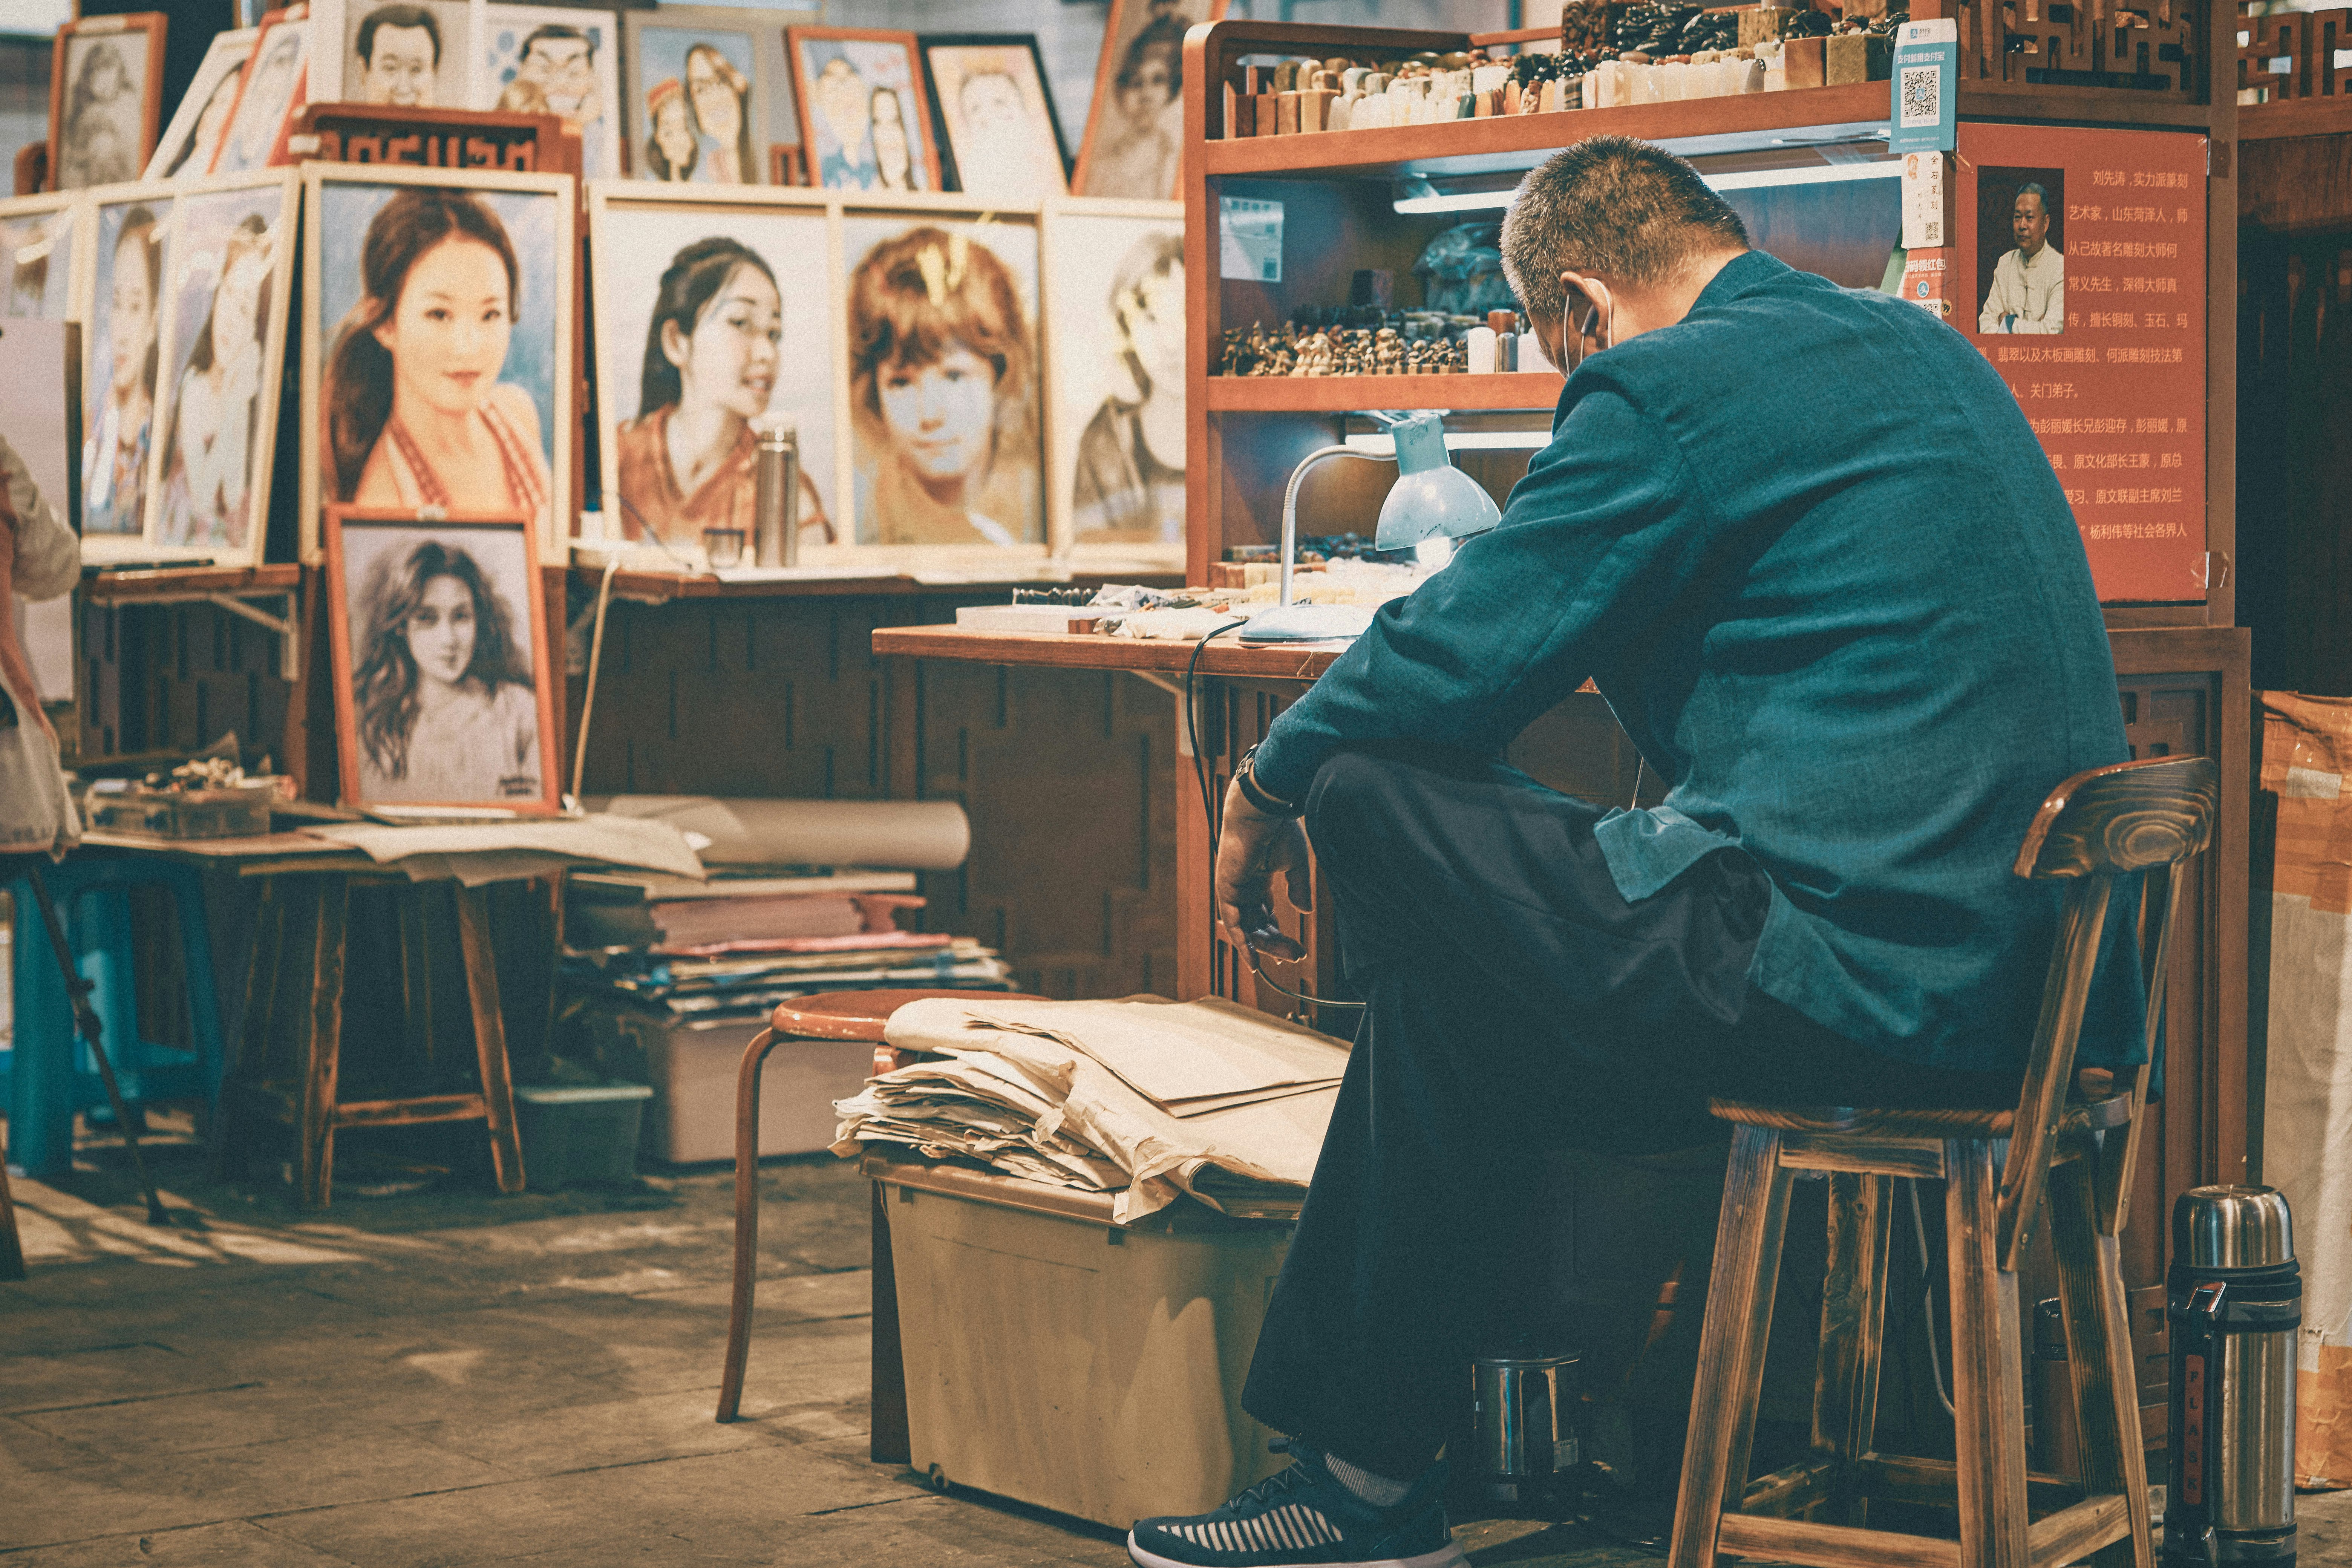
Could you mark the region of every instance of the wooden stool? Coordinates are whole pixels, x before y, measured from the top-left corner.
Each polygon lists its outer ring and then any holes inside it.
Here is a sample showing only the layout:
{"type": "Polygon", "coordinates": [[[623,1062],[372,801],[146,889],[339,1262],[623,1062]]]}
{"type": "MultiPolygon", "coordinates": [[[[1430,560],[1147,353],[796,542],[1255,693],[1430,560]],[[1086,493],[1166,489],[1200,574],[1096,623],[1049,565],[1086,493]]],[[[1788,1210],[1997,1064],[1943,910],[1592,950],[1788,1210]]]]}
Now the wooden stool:
{"type": "Polygon", "coordinates": [[[2020,1105],[2014,1111],[1783,1107],[1714,1100],[1711,1111],[1736,1125],[1707,1301],[1671,1554],[1672,1568],[1700,1568],[1743,1556],[1828,1568],[1879,1563],[1968,1568],[2053,1568],[2089,1557],[2105,1568],[2153,1564],[2146,1470],[2119,1258],[2149,1067],[2118,1075],[2119,1091],[2069,1103],[2079,1026],[2116,877],[2147,870],[2137,910],[2151,1053],[2158,1037],[2169,935],[2184,864],[2210,842],[2219,774],[2210,758],[2156,758],[2076,774],[2047,797],[2027,834],[2014,869],[2021,877],[2067,879],[2065,900],[2020,1105]],[[1958,1463],[1881,1453],[1873,1448],[1887,1268],[1891,1178],[1946,1180],[1958,1463]],[[1810,1458],[1751,1482],[1746,1480],[1792,1169],[1830,1173],[1829,1249],[1810,1458]],[[2027,1473],[2017,1269],[2047,1188],[2079,1436],[2079,1483],[2027,1473]],[[1871,1497],[1957,1510],[1958,1541],[1865,1528],[1871,1497]]]}
{"type": "Polygon", "coordinates": [[[355,1102],[337,1100],[351,889],[354,883],[389,885],[400,900],[398,950],[407,1032],[412,1039],[431,1037],[429,986],[425,978],[430,927],[423,903],[434,884],[413,885],[405,876],[367,876],[341,871],[264,873],[239,1046],[223,1090],[215,1131],[217,1162],[226,1169],[236,1137],[237,1111],[246,1108],[298,1130],[297,1199],[304,1206],[325,1206],[331,1200],[335,1132],[341,1128],[472,1120],[486,1121],[499,1192],[520,1193],[525,1179],[516,1128],[486,888],[452,884],[481,1086],[480,1093],[421,1096],[355,1102]],[[297,1019],[298,1044],[292,1080],[266,1078],[281,966],[291,963],[299,987],[307,974],[306,1012],[297,1019]]]}
{"type": "Polygon", "coordinates": [[[5,1152],[0,1152],[0,1281],[22,1281],[27,1277],[6,1171],[5,1152]]]}
{"type": "MultiPolygon", "coordinates": [[[[914,1053],[898,1051],[884,1044],[887,1022],[898,1006],[932,997],[985,998],[991,1001],[1044,1000],[1032,994],[951,988],[824,992],[777,1006],[769,1027],[751,1040],[740,1063],[736,1109],[735,1215],[732,1299],[721,1390],[716,1419],[722,1424],[737,1420],[746,1368],[755,1290],[761,1078],[766,1058],[775,1047],[792,1038],[874,1043],[876,1073],[887,1072],[914,1058],[914,1053]]],[[[886,1206],[878,1182],[873,1187],[871,1457],[877,1462],[905,1462],[909,1454],[903,1371],[886,1206]]]]}

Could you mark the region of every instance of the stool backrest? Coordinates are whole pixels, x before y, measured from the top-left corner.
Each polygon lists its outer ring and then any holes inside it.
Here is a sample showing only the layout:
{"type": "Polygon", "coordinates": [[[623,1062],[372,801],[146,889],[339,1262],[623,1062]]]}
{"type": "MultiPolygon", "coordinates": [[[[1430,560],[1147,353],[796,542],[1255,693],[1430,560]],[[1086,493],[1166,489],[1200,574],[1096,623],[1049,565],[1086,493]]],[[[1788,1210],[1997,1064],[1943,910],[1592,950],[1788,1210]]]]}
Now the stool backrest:
{"type": "MultiPolygon", "coordinates": [[[[2014,869],[2020,877],[2066,881],[2064,903],[2001,1185],[1998,1212],[1996,1254],[2004,1271],[2017,1271],[2039,1205],[2074,1068],[2081,1022],[2116,877],[2145,872],[2136,918],[2147,994],[2147,1047],[2152,1058],[2160,1030],[2170,942],[2184,865],[2210,844],[2219,801],[2219,770],[2210,757],[2167,757],[2095,769],[2066,779],[2046,798],[2025,836],[2014,869]]],[[[2115,1235],[2125,1224],[2149,1068],[2145,1062],[2129,1074],[2130,1120],[2122,1130],[2123,1148],[2100,1163],[2101,1229],[2115,1235]]]]}

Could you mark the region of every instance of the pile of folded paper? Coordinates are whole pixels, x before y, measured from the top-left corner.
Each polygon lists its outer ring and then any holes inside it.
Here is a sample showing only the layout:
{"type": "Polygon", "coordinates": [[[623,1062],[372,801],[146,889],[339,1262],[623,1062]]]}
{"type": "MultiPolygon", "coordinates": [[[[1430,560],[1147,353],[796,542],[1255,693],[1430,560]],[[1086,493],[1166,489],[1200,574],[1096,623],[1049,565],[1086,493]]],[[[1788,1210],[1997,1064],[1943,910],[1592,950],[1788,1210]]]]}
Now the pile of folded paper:
{"type": "Polygon", "coordinates": [[[870,1079],[861,1094],[835,1104],[841,1119],[834,1152],[847,1158],[874,1144],[908,1146],[930,1158],[971,1160],[1013,1175],[1061,1186],[1116,1193],[1115,1217],[1122,1223],[1142,1218],[1187,1194],[1231,1215],[1288,1218],[1303,1200],[1349,1055],[1344,1042],[1214,998],[1183,1005],[1155,997],[1082,1002],[1019,1001],[978,994],[913,1002],[892,1015],[886,1037],[891,1046],[934,1056],[870,1079]]]}

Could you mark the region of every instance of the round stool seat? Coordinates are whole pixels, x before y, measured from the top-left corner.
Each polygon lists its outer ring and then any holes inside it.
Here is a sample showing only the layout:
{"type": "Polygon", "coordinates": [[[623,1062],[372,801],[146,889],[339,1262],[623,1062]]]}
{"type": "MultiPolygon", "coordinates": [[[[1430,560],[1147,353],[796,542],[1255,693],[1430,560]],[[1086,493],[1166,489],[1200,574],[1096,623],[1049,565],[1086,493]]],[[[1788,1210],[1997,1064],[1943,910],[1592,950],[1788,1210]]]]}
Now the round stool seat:
{"type": "Polygon", "coordinates": [[[927,989],[910,988],[834,992],[808,995],[775,1007],[771,1025],[780,1036],[829,1040],[882,1042],[889,1016],[899,1007],[915,1001],[937,997],[982,997],[999,1001],[1047,999],[1030,994],[991,992],[964,989],[927,989]]]}

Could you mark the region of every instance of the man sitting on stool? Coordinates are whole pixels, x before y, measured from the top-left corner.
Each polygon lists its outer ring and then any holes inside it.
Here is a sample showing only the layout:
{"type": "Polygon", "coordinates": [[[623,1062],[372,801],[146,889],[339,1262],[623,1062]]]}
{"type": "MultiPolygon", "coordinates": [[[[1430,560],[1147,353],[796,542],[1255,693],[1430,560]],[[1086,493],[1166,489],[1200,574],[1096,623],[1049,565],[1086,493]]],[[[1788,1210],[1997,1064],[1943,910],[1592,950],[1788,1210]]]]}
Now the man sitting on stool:
{"type": "MultiPolygon", "coordinates": [[[[1370,1005],[1243,1396],[1248,1412],[1291,1437],[1289,1468],[1205,1516],[1139,1522],[1129,1550],[1144,1565],[1455,1565],[1436,1459],[1484,1331],[1529,1304],[1499,1298],[1531,1238],[1511,1195],[1539,1189],[1548,1147],[1636,1154],[1708,1141],[1707,1096],[1827,1103],[2013,1105],[2060,908],[2055,886],[2011,875],[2016,844],[2054,782],[2126,757],[2113,666],[2083,546],[2051,466],[2003,382],[1958,333],[1912,304],[1834,285],[1748,248],[1741,220],[1686,163],[1640,142],[1604,136],[1561,153],[1523,180],[1503,234],[1506,273],[1568,381],[1552,429],[1496,528],[1374,624],[1244,760],[1224,803],[1215,878],[1221,925],[1266,951],[1297,953],[1274,923],[1272,874],[1306,907],[1309,839],[1337,905],[1345,977],[1370,1005]],[[1507,742],[1591,676],[1668,793],[1654,809],[1606,811],[1546,789],[1497,760],[1507,742]]],[[[2084,1066],[2128,1060],[2141,1015],[2127,963],[2108,960],[2095,986],[2081,1047],[2084,1066]]]]}

